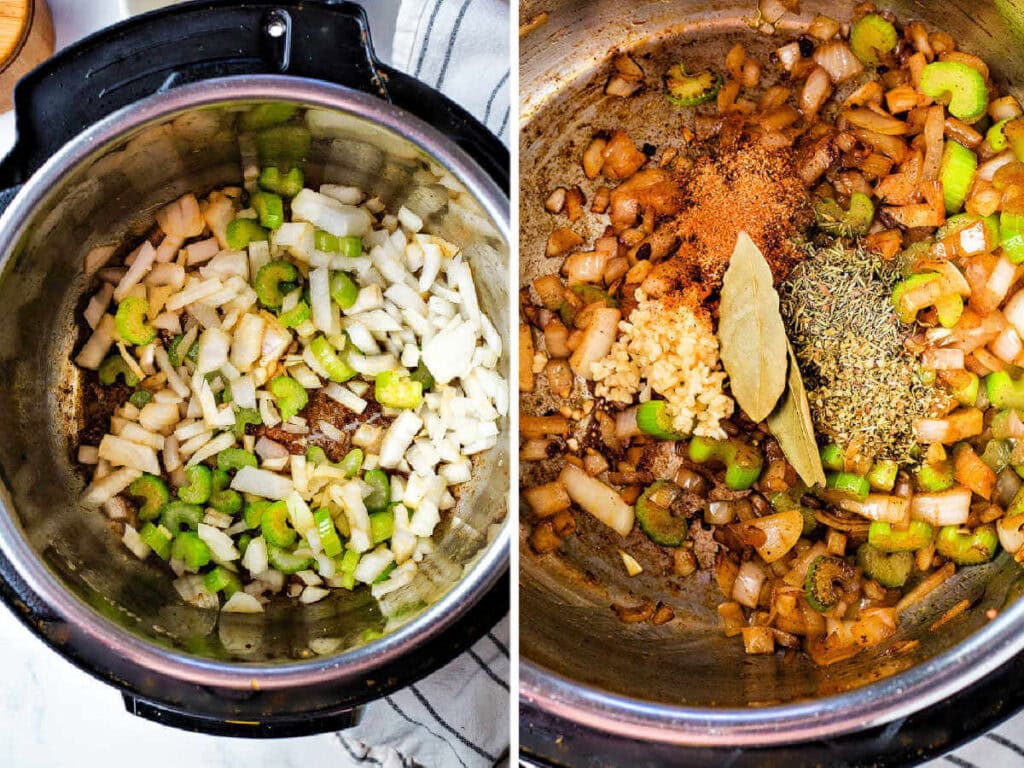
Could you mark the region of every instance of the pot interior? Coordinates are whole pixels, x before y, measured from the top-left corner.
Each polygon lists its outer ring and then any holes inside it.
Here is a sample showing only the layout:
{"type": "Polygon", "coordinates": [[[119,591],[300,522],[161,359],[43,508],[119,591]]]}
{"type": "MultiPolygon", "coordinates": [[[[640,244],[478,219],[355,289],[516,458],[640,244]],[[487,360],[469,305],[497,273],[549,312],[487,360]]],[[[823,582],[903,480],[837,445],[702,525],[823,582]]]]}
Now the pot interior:
{"type": "MultiPolygon", "coordinates": [[[[336,654],[360,646],[410,620],[441,599],[461,577],[472,578],[473,565],[493,540],[507,509],[507,435],[502,435],[496,448],[478,458],[473,479],[435,533],[435,551],[422,564],[414,583],[377,603],[367,589],[333,590],[328,598],[306,607],[284,598],[274,599],[263,615],[224,614],[185,606],[171,585],[173,574],[154,558],[142,563],[124,548],[114,527],[101,511],[87,511],[76,502],[87,480],[74,460],[86,404],[81,372],[70,362],[88,335],[81,313],[94,288],[84,273],[84,257],[94,246],[115,245],[125,253],[154,225],[154,211],[188,191],[201,195],[219,186],[243,184],[239,114],[263,102],[223,100],[168,114],[155,121],[123,132],[72,167],[64,168],[24,224],[0,280],[0,304],[6,308],[6,321],[0,328],[0,470],[4,513],[14,517],[26,542],[64,587],[107,619],[156,644],[203,657],[241,661],[282,662],[336,654]]],[[[508,250],[501,223],[492,219],[467,186],[421,145],[354,112],[299,104],[293,123],[308,128],[313,139],[304,168],[308,187],[328,183],[357,186],[382,198],[393,213],[403,204],[423,217],[426,229],[459,245],[473,264],[481,305],[506,339],[508,250]]],[[[273,147],[260,160],[276,165],[273,147]]]]}
{"type": "MultiPolygon", "coordinates": [[[[762,707],[847,692],[903,671],[956,645],[988,624],[986,610],[1002,607],[1019,567],[1005,554],[989,565],[961,570],[945,589],[903,615],[899,634],[881,647],[833,666],[820,669],[803,654],[746,655],[739,637],[726,639],[715,607],[724,600],[711,572],[699,571],[688,579],[673,575],[671,557],[649,542],[631,551],[645,569],[639,576],[628,577],[618,554],[622,539],[584,512],[576,514],[577,530],[554,554],[538,555],[529,548],[526,525],[520,535],[520,646],[523,659],[540,670],[601,691],[664,705],[718,708],[762,707]],[[635,605],[641,596],[664,602],[675,611],[676,620],[662,626],[623,624],[609,608],[612,603],[635,605]],[[928,629],[947,609],[967,597],[972,607],[937,631],[928,629]],[[909,639],[917,642],[896,653],[909,639]]],[[[639,2],[624,10],[620,3],[576,0],[553,4],[526,0],[521,9],[522,24],[547,10],[549,21],[523,38],[521,59],[522,117],[520,184],[520,286],[553,271],[554,260],[544,259],[545,243],[555,223],[542,204],[556,186],[590,188],[579,161],[594,132],[624,128],[639,147],[648,142],[659,149],[681,143],[682,114],[666,102],[655,82],[672,65],[683,61],[689,71],[722,70],[725,53],[738,41],[764,65],[770,52],[796,36],[818,12],[846,23],[854,6],[803,0],[799,16],[787,14],[771,36],[753,31],[757,2],[639,2]],[[646,72],[647,88],[626,100],[604,95],[612,52],[630,51],[646,72]]],[[[944,3],[884,2],[903,21],[918,19],[952,34],[961,49],[979,54],[993,65],[996,81],[1024,83],[1024,60],[1019,53],[1022,18],[1009,16],[1006,4],[967,2],[944,3]]],[[[557,467],[523,462],[521,477],[523,488],[554,479],[557,467]]],[[[533,394],[520,400],[525,413],[542,413],[561,404],[539,402],[533,394]]],[[[573,225],[590,242],[602,234],[591,215],[573,225]]]]}

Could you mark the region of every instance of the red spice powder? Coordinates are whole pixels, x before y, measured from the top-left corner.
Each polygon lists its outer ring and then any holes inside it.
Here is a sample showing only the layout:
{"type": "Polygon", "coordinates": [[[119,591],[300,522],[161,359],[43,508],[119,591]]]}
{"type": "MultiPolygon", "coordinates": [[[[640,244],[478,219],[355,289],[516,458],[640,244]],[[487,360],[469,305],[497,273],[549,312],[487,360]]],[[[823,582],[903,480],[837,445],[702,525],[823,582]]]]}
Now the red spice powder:
{"type": "Polygon", "coordinates": [[[684,201],[682,211],[661,226],[672,228],[679,245],[672,255],[654,266],[645,284],[660,284],[661,289],[654,292],[662,295],[696,285],[705,296],[718,291],[740,231],[746,231],[763,252],[778,284],[805,255],[792,243],[797,233],[811,223],[813,216],[808,200],[808,190],[795,172],[792,153],[789,149],[767,148],[755,143],[741,143],[715,149],[695,162],[682,187],[684,201]]]}

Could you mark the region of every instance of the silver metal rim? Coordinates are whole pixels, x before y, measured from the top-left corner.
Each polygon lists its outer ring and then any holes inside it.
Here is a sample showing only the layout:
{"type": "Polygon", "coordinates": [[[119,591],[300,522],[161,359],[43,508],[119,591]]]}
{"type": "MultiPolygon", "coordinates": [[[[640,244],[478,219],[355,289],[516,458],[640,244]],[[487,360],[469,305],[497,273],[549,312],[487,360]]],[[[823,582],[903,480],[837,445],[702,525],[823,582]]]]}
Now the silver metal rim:
{"type": "Polygon", "coordinates": [[[521,699],[550,716],[623,739],[687,746],[744,747],[769,746],[824,739],[883,725],[908,716],[952,696],[993,671],[1024,649],[1024,600],[1018,601],[959,645],[904,672],[847,693],[780,706],[739,709],[720,709],[674,706],[613,694],[566,678],[523,658],[520,663],[521,699]]]}
{"type": "MultiPolygon", "coordinates": [[[[28,585],[58,617],[87,635],[88,640],[116,651],[129,664],[183,681],[231,689],[280,689],[364,677],[384,663],[414,652],[418,646],[444,631],[491,589],[508,567],[511,526],[507,518],[498,534],[470,569],[443,598],[407,624],[371,644],[338,655],[285,664],[228,663],[192,657],[150,642],[108,621],[68,590],[34,553],[4,501],[0,497],[0,550],[28,585]]],[[[111,114],[71,140],[26,182],[0,220],[0,273],[4,267],[30,216],[65,171],[88,158],[96,150],[134,130],[188,108],[232,101],[271,99],[289,101],[351,113],[382,126],[421,147],[462,181],[500,228],[502,237],[509,243],[509,201],[499,187],[460,147],[422,120],[378,98],[328,83],[286,76],[266,75],[218,78],[161,92],[111,114]]]]}

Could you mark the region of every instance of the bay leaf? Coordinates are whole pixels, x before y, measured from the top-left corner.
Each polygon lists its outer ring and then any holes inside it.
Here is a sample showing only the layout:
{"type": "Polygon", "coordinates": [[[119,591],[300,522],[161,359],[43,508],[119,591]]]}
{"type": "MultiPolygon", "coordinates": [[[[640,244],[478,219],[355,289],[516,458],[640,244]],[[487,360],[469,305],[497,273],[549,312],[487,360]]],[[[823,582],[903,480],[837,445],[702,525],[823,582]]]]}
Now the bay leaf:
{"type": "Polygon", "coordinates": [[[826,479],[815,435],[806,392],[794,352],[787,341],[788,358],[789,362],[786,394],[766,422],[789,463],[794,467],[800,477],[808,486],[819,485],[824,486],[826,479]]]}
{"type": "Polygon", "coordinates": [[[749,418],[756,422],[764,420],[773,410],[786,387],[787,369],[787,338],[779,307],[779,297],[774,288],[772,272],[761,251],[745,232],[740,232],[722,283],[718,331],[721,361],[728,376],[733,397],[749,418]]]}

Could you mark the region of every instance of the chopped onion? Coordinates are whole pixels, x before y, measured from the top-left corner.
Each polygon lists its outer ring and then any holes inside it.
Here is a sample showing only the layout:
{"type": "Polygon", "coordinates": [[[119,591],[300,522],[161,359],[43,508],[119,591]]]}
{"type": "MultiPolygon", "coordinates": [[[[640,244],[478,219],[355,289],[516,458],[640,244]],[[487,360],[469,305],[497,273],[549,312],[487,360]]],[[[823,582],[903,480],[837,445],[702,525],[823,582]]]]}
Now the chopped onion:
{"type": "Polygon", "coordinates": [[[634,511],[632,506],[628,505],[614,489],[600,481],[587,475],[583,470],[571,464],[566,464],[559,475],[559,479],[574,502],[586,511],[621,535],[626,536],[632,530],[634,521],[634,511]]]}
{"type": "Polygon", "coordinates": [[[956,487],[947,491],[939,493],[919,493],[912,498],[910,504],[911,519],[923,521],[935,526],[956,525],[962,525],[966,523],[970,514],[971,491],[962,487],[956,487]]]}
{"type": "Polygon", "coordinates": [[[749,608],[757,608],[761,590],[766,578],[764,570],[756,562],[747,560],[741,564],[733,585],[731,596],[733,600],[749,608]]]}
{"type": "Polygon", "coordinates": [[[203,523],[199,523],[197,531],[198,535],[210,549],[211,555],[214,560],[221,563],[229,562],[239,558],[239,553],[234,544],[232,538],[219,528],[203,523]]]}
{"type": "Polygon", "coordinates": [[[230,488],[243,493],[248,493],[275,500],[284,500],[292,493],[293,489],[291,479],[276,473],[247,466],[241,468],[232,480],[230,488]]]}
{"type": "Polygon", "coordinates": [[[841,83],[862,72],[864,67],[851,50],[847,42],[840,40],[825,43],[817,47],[812,56],[813,60],[821,67],[825,69],[833,83],[841,83]]]}
{"type": "Polygon", "coordinates": [[[256,614],[264,612],[264,608],[261,602],[254,596],[243,591],[237,591],[229,598],[225,602],[221,609],[222,612],[231,613],[235,613],[256,614]]]}

